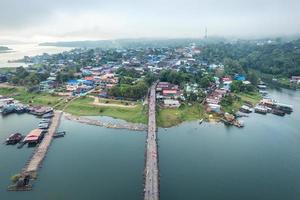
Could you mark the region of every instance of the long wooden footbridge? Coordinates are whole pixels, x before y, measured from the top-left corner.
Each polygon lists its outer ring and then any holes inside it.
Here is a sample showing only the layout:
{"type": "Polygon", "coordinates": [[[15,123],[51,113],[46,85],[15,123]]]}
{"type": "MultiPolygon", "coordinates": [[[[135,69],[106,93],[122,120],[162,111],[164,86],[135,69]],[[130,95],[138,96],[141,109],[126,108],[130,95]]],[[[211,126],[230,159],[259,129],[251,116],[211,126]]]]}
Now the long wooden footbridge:
{"type": "Polygon", "coordinates": [[[156,84],[153,84],[150,90],[149,99],[149,111],[148,128],[146,140],[146,158],[145,167],[144,174],[145,172],[144,193],[144,200],[158,200],[159,198],[159,178],[158,155],[157,135],[156,118],[156,84]]]}

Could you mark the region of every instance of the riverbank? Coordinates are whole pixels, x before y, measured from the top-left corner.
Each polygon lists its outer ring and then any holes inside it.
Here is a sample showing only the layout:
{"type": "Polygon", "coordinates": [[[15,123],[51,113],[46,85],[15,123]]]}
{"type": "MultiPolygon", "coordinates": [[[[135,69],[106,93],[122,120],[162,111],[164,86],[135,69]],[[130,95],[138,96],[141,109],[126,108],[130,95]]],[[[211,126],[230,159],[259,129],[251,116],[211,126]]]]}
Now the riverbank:
{"type": "Polygon", "coordinates": [[[128,122],[137,123],[141,123],[146,124],[147,122],[147,110],[148,110],[146,105],[142,105],[142,103],[137,103],[135,107],[130,107],[106,106],[94,105],[94,99],[90,97],[82,97],[73,101],[68,105],[67,106],[64,111],[73,115],[78,116],[107,116],[124,120],[128,122]]]}
{"type": "Polygon", "coordinates": [[[186,105],[182,105],[178,108],[158,108],[157,117],[157,123],[159,127],[167,128],[170,127],[177,125],[185,121],[191,121],[198,120],[203,118],[207,118],[208,116],[204,109],[203,105],[198,103],[194,103],[196,104],[186,105]]]}
{"type": "Polygon", "coordinates": [[[258,93],[260,92],[253,92],[249,93],[233,93],[234,98],[235,96],[233,103],[229,105],[223,105],[222,108],[225,111],[223,112],[227,112],[233,114],[239,111],[240,107],[244,104],[252,104],[253,106],[257,104],[262,98],[262,96],[258,93]]]}
{"type": "Polygon", "coordinates": [[[105,128],[120,129],[124,129],[136,131],[143,131],[147,130],[147,126],[145,124],[137,123],[123,123],[107,122],[100,120],[93,119],[85,117],[79,117],[72,115],[68,113],[64,113],[64,115],[65,119],[76,122],[89,125],[105,127],[105,128]]]}
{"type": "Polygon", "coordinates": [[[23,87],[11,87],[8,85],[9,86],[1,87],[0,88],[0,95],[12,97],[17,100],[24,104],[38,105],[42,105],[49,106],[53,107],[62,101],[64,99],[61,97],[56,95],[52,95],[47,93],[33,93],[26,91],[27,90],[23,87]]]}
{"type": "MultiPolygon", "coordinates": [[[[64,109],[65,112],[75,116],[107,116],[124,120],[128,122],[146,124],[147,122],[147,105],[143,105],[142,102],[128,102],[116,100],[104,99],[99,99],[95,105],[95,97],[82,97],[75,99],[68,103],[67,97],[63,97],[46,93],[33,93],[27,92],[25,88],[21,87],[0,87],[0,95],[11,96],[22,103],[26,104],[50,106],[56,109],[64,109]]],[[[159,127],[168,128],[180,124],[185,121],[193,121],[203,119],[210,121],[218,121],[220,117],[206,112],[203,105],[198,103],[193,104],[183,104],[178,108],[158,108],[157,117],[157,123],[159,127]]],[[[237,112],[244,103],[249,102],[254,105],[260,101],[261,97],[259,93],[255,92],[256,93],[245,93],[233,94],[238,98],[230,105],[223,106],[223,110],[226,112],[233,113],[237,112]]]]}

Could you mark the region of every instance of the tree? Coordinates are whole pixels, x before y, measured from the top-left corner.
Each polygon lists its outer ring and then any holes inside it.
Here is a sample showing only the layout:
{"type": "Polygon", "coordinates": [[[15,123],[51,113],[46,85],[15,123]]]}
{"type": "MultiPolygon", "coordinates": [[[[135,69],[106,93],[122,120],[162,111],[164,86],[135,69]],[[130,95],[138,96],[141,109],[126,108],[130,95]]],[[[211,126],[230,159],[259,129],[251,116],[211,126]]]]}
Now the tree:
{"type": "Polygon", "coordinates": [[[211,76],[207,75],[205,75],[205,76],[201,78],[199,83],[200,85],[200,87],[205,88],[209,87],[213,80],[213,78],[211,76]]]}
{"type": "Polygon", "coordinates": [[[256,86],[257,85],[259,80],[258,75],[254,72],[249,72],[248,75],[248,79],[252,84],[256,86]]]}

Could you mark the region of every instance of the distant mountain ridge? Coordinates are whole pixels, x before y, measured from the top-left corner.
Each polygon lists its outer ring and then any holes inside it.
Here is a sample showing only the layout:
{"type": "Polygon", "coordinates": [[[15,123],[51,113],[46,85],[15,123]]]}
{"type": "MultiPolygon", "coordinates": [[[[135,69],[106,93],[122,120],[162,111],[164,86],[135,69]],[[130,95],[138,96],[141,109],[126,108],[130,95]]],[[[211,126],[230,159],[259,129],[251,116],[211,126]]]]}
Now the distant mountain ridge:
{"type": "Polygon", "coordinates": [[[186,45],[190,43],[204,43],[209,41],[212,42],[212,41],[216,42],[225,41],[225,39],[223,38],[217,38],[202,40],[204,39],[194,39],[196,38],[191,39],[187,38],[179,39],[165,39],[161,38],[163,39],[127,39],[109,40],[87,41],[79,41],[57,42],[50,42],[38,44],[41,46],[51,46],[64,47],[85,48],[134,48],[138,47],[142,48],[146,47],[150,48],[161,47],[174,47],[179,46],[186,45]]]}

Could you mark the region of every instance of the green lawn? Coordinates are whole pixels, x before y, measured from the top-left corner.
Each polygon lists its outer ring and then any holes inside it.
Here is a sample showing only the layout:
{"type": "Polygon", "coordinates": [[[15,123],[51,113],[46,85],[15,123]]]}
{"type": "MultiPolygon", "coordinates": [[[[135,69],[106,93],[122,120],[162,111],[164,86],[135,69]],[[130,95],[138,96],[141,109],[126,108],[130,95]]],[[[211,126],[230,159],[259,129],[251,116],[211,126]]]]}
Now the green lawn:
{"type": "Polygon", "coordinates": [[[109,99],[99,98],[99,103],[113,104],[122,105],[126,105],[124,106],[129,105],[136,105],[136,102],[134,102],[123,100],[119,100],[109,99]]]}
{"type": "Polygon", "coordinates": [[[163,127],[170,127],[181,123],[185,121],[191,121],[203,118],[205,118],[205,114],[203,106],[197,103],[191,106],[187,105],[183,105],[178,108],[160,108],[158,109],[157,118],[157,122],[158,126],[163,127]]]}
{"type": "Polygon", "coordinates": [[[243,93],[235,94],[240,97],[243,102],[247,101],[252,103],[254,105],[258,103],[262,98],[260,94],[258,93],[260,92],[254,92],[250,93],[243,93]]]}
{"type": "Polygon", "coordinates": [[[108,116],[125,120],[126,121],[136,123],[147,123],[148,118],[147,113],[147,108],[141,104],[139,102],[136,107],[125,108],[121,107],[98,106],[96,106],[92,104],[94,100],[93,98],[87,97],[82,97],[73,101],[69,104],[65,110],[68,113],[79,116],[108,116]]]}
{"type": "Polygon", "coordinates": [[[24,88],[20,87],[16,88],[0,88],[0,95],[10,96],[21,102],[25,104],[40,105],[53,106],[60,102],[62,100],[61,97],[53,95],[46,93],[31,93],[27,92],[24,88]]]}
{"type": "Polygon", "coordinates": [[[232,105],[222,106],[222,108],[224,111],[232,114],[237,112],[244,103],[247,102],[251,103],[252,105],[256,105],[262,98],[259,92],[253,92],[249,93],[240,93],[234,94],[239,97],[239,100],[235,100],[233,104],[232,105]]]}

